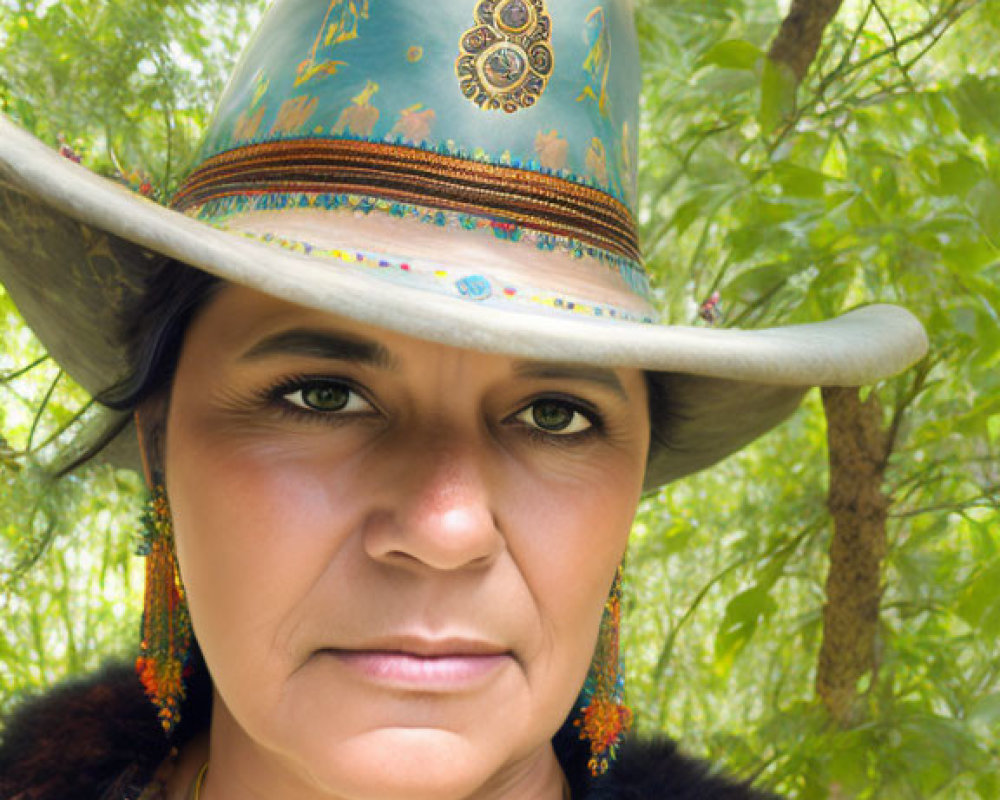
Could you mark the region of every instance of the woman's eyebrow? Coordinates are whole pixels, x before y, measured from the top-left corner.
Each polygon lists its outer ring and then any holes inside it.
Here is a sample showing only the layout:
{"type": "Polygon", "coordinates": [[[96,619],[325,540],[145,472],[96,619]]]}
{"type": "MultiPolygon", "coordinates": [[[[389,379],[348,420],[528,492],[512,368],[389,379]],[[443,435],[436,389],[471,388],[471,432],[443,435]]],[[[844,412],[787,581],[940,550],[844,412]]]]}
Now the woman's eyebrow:
{"type": "Polygon", "coordinates": [[[575,380],[589,382],[614,391],[620,398],[627,401],[629,396],[621,382],[613,370],[604,368],[581,365],[550,363],[529,361],[517,362],[513,365],[513,372],[515,376],[529,378],[575,380]]]}
{"type": "Polygon", "coordinates": [[[398,362],[385,347],[376,341],[349,334],[318,329],[301,328],[282,331],[265,337],[240,356],[239,361],[251,361],[275,355],[293,355],[358,363],[390,370],[398,370],[398,362]]]}

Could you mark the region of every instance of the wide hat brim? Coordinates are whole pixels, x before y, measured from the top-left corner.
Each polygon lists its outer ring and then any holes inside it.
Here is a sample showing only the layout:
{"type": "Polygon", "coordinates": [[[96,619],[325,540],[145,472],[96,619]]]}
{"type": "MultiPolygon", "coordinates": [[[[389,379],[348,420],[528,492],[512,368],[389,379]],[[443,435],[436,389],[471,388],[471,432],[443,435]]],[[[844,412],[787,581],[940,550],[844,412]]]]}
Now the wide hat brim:
{"type": "MultiPolygon", "coordinates": [[[[223,231],[157,204],[66,159],[0,115],[0,277],[30,327],[69,374],[88,391],[96,394],[121,378],[129,368],[120,322],[142,294],[155,265],[165,256],[288,301],[427,340],[475,350],[541,360],[644,369],[663,387],[663,407],[652,409],[654,437],[645,483],[650,488],[711,465],[776,425],[793,411],[808,388],[819,385],[863,385],[899,372],[925,354],[928,343],[922,325],[905,309],[887,305],[866,306],[826,322],[755,330],[659,325],[594,319],[565,312],[532,313],[502,308],[391,283],[378,276],[337,269],[326,261],[223,231]]],[[[370,250],[371,241],[344,242],[345,246],[370,250]]],[[[508,243],[485,243],[484,256],[508,243]]]]}

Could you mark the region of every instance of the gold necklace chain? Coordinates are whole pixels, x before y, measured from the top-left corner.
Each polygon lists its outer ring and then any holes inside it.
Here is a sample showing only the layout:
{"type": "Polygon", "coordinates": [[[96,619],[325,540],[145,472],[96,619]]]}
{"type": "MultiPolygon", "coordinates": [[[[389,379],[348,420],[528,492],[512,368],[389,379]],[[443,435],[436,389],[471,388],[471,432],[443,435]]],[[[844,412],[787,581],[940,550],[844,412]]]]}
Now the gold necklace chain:
{"type": "Polygon", "coordinates": [[[200,800],[201,791],[204,783],[208,768],[210,762],[206,761],[197,774],[188,794],[188,800],[200,800]]]}

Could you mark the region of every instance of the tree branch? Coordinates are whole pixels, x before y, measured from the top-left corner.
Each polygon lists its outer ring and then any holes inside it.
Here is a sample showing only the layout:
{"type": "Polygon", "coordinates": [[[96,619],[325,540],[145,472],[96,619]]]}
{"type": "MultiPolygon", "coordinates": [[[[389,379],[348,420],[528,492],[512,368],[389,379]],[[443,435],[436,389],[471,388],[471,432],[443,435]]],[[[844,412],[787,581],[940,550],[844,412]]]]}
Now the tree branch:
{"type": "Polygon", "coordinates": [[[49,359],[49,355],[46,354],[23,367],[17,369],[9,373],[0,376],[0,384],[7,383],[16,379],[26,374],[49,359]]]}
{"type": "Polygon", "coordinates": [[[44,441],[35,446],[32,450],[26,452],[27,455],[35,455],[55,441],[74,425],[95,405],[96,401],[91,398],[64,424],[47,437],[44,441]]]}
{"type": "Polygon", "coordinates": [[[51,383],[34,417],[29,433],[25,450],[30,452],[32,449],[34,438],[43,415],[60,379],[64,373],[61,369],[51,383]]]}
{"type": "Polygon", "coordinates": [[[885,454],[886,460],[894,450],[898,439],[900,427],[909,408],[923,391],[929,374],[936,362],[932,357],[926,358],[914,368],[913,382],[904,396],[899,399],[894,410],[887,436],[885,454]]]}
{"type": "Polygon", "coordinates": [[[995,507],[1000,506],[1000,483],[986,488],[979,494],[966,500],[928,506],[890,513],[889,516],[896,519],[908,518],[928,513],[951,512],[959,512],[969,508],[978,507],[995,507]]]}

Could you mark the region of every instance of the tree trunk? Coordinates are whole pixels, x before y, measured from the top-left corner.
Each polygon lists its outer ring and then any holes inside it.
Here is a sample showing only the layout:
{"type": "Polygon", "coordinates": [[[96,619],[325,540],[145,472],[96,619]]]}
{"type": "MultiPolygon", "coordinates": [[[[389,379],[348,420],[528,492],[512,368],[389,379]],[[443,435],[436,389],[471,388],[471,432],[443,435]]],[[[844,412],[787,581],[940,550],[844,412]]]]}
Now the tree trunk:
{"type": "MultiPolygon", "coordinates": [[[[821,392],[828,425],[830,480],[828,503],[834,524],[823,614],[823,635],[816,678],[816,693],[833,718],[844,727],[856,721],[860,713],[858,688],[860,679],[876,670],[878,626],[882,589],[882,564],[886,551],[886,521],[888,502],[881,490],[891,437],[883,430],[881,407],[874,393],[863,403],[857,388],[824,388],[821,392]]],[[[790,8],[769,48],[768,58],[789,75],[793,106],[795,88],[805,77],[821,46],[824,32],[841,7],[843,0],[791,0],[790,8]]]]}
{"type": "Polygon", "coordinates": [[[768,59],[789,66],[798,84],[803,80],[819,49],[825,29],[835,16],[841,7],[843,0],[792,0],[789,11],[770,47],[768,54],[768,59]]]}
{"type": "Polygon", "coordinates": [[[882,564],[886,551],[886,521],[888,502],[882,491],[889,437],[883,429],[881,407],[874,393],[863,403],[857,388],[823,388],[822,395],[827,420],[830,474],[828,502],[834,525],[823,615],[823,636],[816,679],[817,694],[834,719],[844,727],[858,720],[858,682],[876,669],[879,614],[882,591],[882,564]]]}

